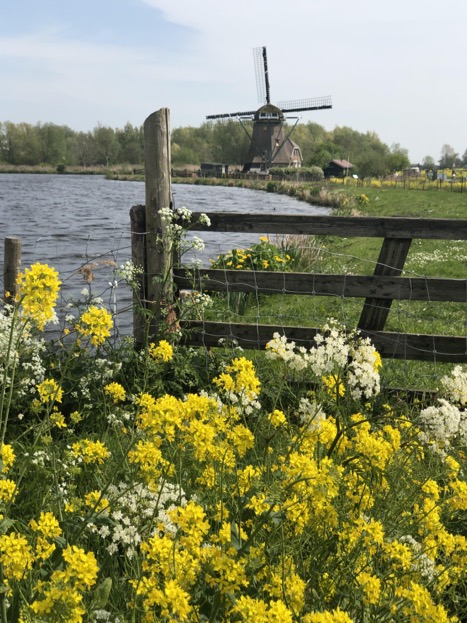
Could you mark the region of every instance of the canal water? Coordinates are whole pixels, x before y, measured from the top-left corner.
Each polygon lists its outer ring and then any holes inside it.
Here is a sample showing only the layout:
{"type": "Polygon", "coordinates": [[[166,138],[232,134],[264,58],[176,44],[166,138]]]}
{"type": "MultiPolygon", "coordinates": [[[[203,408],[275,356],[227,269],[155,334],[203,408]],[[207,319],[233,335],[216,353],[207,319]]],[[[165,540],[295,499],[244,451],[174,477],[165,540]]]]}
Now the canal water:
{"type": "MultiPolygon", "coordinates": [[[[86,287],[95,296],[99,296],[112,310],[120,312],[131,305],[131,295],[127,288],[115,281],[113,269],[131,258],[129,211],[133,205],[144,204],[144,183],[140,182],[106,180],[103,176],[18,174],[0,174],[0,181],[0,280],[3,274],[3,241],[6,236],[16,236],[22,239],[22,263],[24,267],[38,261],[54,266],[59,272],[62,285],[60,307],[83,297],[81,293],[86,287]],[[90,264],[92,268],[92,281],[87,284],[88,271],[82,269],[90,264]]],[[[173,184],[175,206],[205,212],[220,211],[253,213],[328,214],[329,208],[316,207],[286,196],[240,188],[173,184]]],[[[205,251],[197,256],[204,266],[209,266],[209,259],[233,248],[247,247],[258,240],[258,234],[225,234],[212,232],[197,233],[206,243],[205,251]]],[[[131,313],[120,315],[121,333],[129,332],[131,325],[131,313]]]]}

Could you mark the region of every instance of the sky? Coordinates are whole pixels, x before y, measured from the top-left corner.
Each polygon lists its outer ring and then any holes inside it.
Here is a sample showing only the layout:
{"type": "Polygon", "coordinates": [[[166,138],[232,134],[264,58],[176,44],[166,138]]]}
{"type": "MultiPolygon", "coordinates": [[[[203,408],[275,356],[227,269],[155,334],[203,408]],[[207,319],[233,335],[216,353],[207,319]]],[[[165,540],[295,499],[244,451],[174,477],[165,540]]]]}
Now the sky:
{"type": "Polygon", "coordinates": [[[153,111],[169,107],[171,128],[202,125],[207,115],[257,109],[258,105],[252,49],[266,45],[272,102],[331,95],[333,109],[301,113],[300,123],[317,122],[327,130],[345,126],[364,133],[375,132],[384,143],[407,149],[412,163],[420,162],[428,155],[438,160],[446,143],[461,155],[467,150],[466,100],[467,96],[465,31],[467,26],[467,0],[297,0],[129,0],[0,0],[0,122],[55,123],[80,131],[92,131],[98,124],[121,129],[128,122],[139,127],[153,111]]]}

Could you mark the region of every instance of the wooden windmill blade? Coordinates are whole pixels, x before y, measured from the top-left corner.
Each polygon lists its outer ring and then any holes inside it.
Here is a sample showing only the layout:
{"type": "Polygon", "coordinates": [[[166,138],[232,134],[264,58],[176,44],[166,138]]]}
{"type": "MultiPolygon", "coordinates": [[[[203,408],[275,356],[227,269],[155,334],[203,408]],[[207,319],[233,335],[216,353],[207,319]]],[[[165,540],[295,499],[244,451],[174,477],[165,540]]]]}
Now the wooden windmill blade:
{"type": "Polygon", "coordinates": [[[246,112],[227,113],[211,115],[206,116],[206,119],[212,119],[231,118],[235,118],[250,117],[254,116],[254,115],[256,111],[244,111],[246,112]]]}
{"type": "Polygon", "coordinates": [[[324,97],[311,98],[299,100],[295,100],[280,102],[277,105],[283,113],[288,113],[312,110],[328,109],[332,108],[332,101],[331,96],[322,96],[324,97]]]}
{"type": "Polygon", "coordinates": [[[254,63],[256,80],[258,103],[263,104],[270,104],[270,95],[269,74],[268,69],[266,47],[258,47],[253,49],[254,63]]]}

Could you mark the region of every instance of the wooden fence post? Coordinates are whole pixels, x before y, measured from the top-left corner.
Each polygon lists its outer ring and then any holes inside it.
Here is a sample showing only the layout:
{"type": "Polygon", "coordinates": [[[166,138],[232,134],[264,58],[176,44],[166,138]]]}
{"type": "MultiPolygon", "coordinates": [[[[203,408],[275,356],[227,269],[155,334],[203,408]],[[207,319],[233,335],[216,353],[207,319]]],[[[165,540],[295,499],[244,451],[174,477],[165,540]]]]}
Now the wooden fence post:
{"type": "Polygon", "coordinates": [[[22,246],[21,239],[17,237],[6,237],[4,241],[4,298],[7,303],[13,301],[17,291],[17,281],[21,268],[21,254],[22,246]],[[11,298],[8,302],[7,300],[6,294],[9,294],[11,298]]]}
{"type": "Polygon", "coordinates": [[[145,205],[146,211],[146,306],[150,312],[149,316],[148,335],[153,336],[157,335],[161,318],[161,306],[170,305],[172,294],[172,260],[166,232],[166,225],[158,212],[163,208],[172,208],[169,109],[163,108],[151,114],[144,122],[145,193],[146,199],[145,205]]]}

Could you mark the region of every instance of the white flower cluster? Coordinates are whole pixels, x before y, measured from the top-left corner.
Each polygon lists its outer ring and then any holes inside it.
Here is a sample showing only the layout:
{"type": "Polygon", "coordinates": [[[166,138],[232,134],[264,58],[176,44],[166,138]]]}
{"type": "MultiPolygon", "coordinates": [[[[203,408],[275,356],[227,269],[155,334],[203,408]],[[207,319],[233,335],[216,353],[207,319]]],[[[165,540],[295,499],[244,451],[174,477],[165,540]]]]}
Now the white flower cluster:
{"type": "Polygon", "coordinates": [[[326,415],[321,405],[315,401],[311,401],[306,398],[301,398],[299,403],[298,410],[299,419],[301,424],[306,427],[307,430],[311,432],[319,430],[323,421],[326,420],[326,415]]]}
{"type": "Polygon", "coordinates": [[[198,291],[186,290],[182,290],[180,293],[180,299],[182,304],[185,311],[195,311],[200,313],[213,305],[213,301],[211,297],[207,294],[202,293],[198,291]]]}
{"type": "Polygon", "coordinates": [[[412,569],[419,574],[422,578],[428,582],[432,582],[437,576],[436,565],[434,561],[425,553],[422,550],[422,546],[410,535],[404,535],[399,540],[400,542],[409,545],[415,555],[415,559],[412,565],[412,569]]]}
{"type": "Polygon", "coordinates": [[[19,365],[16,376],[16,380],[19,386],[17,395],[22,397],[35,392],[36,385],[44,380],[46,371],[42,359],[42,355],[45,350],[45,343],[43,339],[34,337],[24,323],[13,313],[13,309],[6,305],[0,313],[0,382],[1,385],[6,370],[6,381],[7,387],[11,382],[9,371],[19,365]]]}
{"type": "Polygon", "coordinates": [[[211,221],[207,214],[203,213],[201,213],[199,217],[199,222],[200,224],[204,224],[209,227],[211,225],[211,221]]]}
{"type": "Polygon", "coordinates": [[[110,554],[114,554],[120,549],[130,558],[134,557],[141,542],[150,536],[162,531],[175,533],[177,528],[169,519],[167,512],[177,506],[185,506],[187,502],[183,489],[177,485],[164,482],[157,491],[152,491],[143,484],[131,485],[121,481],[118,486],[112,485],[107,490],[107,496],[111,503],[110,522],[106,522],[97,529],[97,533],[108,542],[107,549],[110,554]]]}
{"type": "Polygon", "coordinates": [[[193,251],[197,251],[202,252],[205,248],[205,244],[203,240],[197,236],[193,236],[191,240],[191,248],[193,251]]]}
{"type": "Polygon", "coordinates": [[[350,353],[351,360],[348,366],[348,370],[347,381],[352,397],[356,399],[363,397],[370,398],[379,394],[380,390],[380,376],[378,370],[377,361],[379,361],[379,356],[368,337],[364,339],[359,338],[358,347],[350,353]]]}
{"type": "Polygon", "coordinates": [[[123,623],[123,620],[118,617],[114,618],[112,614],[108,611],[104,609],[97,609],[92,611],[91,615],[91,619],[92,623],[100,621],[104,621],[106,623],[123,623]]]}
{"type": "Polygon", "coordinates": [[[308,350],[303,347],[296,348],[294,341],[289,342],[285,336],[274,333],[273,339],[266,344],[267,357],[283,360],[291,370],[296,372],[308,369],[318,378],[335,373],[344,382],[352,397],[358,399],[364,397],[368,399],[378,394],[380,390],[380,378],[378,370],[380,363],[380,357],[369,338],[362,338],[357,331],[347,334],[342,326],[333,321],[323,327],[323,331],[315,336],[314,340],[316,345],[308,350]]]}
{"type": "Polygon", "coordinates": [[[441,383],[445,396],[452,402],[462,407],[467,406],[467,370],[458,364],[454,368],[449,376],[445,376],[441,378],[441,383]]]}
{"type": "Polygon", "coordinates": [[[135,265],[132,261],[128,260],[121,265],[115,272],[118,277],[124,281],[129,285],[133,287],[138,284],[138,280],[139,276],[143,274],[143,268],[135,265]]]}
{"type": "Polygon", "coordinates": [[[448,448],[455,439],[459,440],[464,445],[467,441],[467,419],[457,406],[452,404],[445,399],[440,398],[437,405],[432,405],[422,410],[419,415],[418,422],[422,430],[420,437],[421,441],[426,445],[434,452],[442,456],[445,454],[445,449],[448,448]]]}
{"type": "Polygon", "coordinates": [[[251,415],[261,409],[261,403],[257,400],[258,394],[250,389],[248,390],[242,390],[238,392],[231,390],[225,390],[221,398],[217,393],[209,396],[217,401],[221,408],[224,403],[227,402],[235,406],[246,415],[251,415]]]}
{"type": "Polygon", "coordinates": [[[282,359],[292,371],[298,372],[307,368],[309,360],[306,349],[303,347],[296,348],[296,343],[293,341],[288,341],[285,335],[280,335],[277,331],[273,335],[273,339],[266,344],[266,357],[273,359],[282,359]]]}
{"type": "Polygon", "coordinates": [[[317,334],[314,339],[316,346],[311,348],[309,352],[310,368],[317,377],[330,374],[335,371],[344,369],[348,364],[350,360],[350,350],[351,346],[348,337],[343,328],[339,326],[336,323],[332,322],[323,326],[322,333],[317,334]]]}
{"type": "MultiPolygon", "coordinates": [[[[170,250],[177,250],[181,256],[189,251],[201,252],[205,249],[205,244],[203,240],[197,236],[193,236],[189,242],[183,241],[183,235],[189,229],[192,217],[192,212],[185,207],[173,209],[167,208],[162,208],[159,212],[161,222],[165,224],[165,230],[166,238],[159,237],[159,241],[166,246],[168,238],[170,250]]],[[[199,218],[199,222],[206,225],[210,226],[210,219],[206,214],[202,213],[199,218]]]]}

